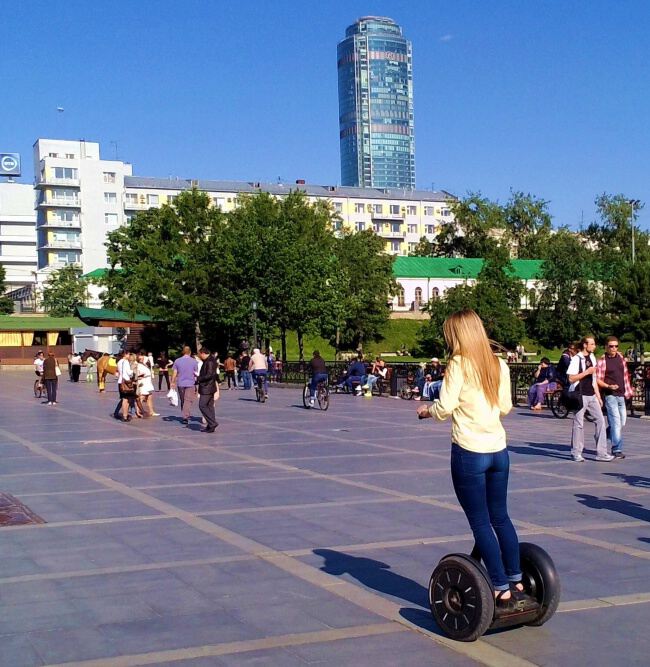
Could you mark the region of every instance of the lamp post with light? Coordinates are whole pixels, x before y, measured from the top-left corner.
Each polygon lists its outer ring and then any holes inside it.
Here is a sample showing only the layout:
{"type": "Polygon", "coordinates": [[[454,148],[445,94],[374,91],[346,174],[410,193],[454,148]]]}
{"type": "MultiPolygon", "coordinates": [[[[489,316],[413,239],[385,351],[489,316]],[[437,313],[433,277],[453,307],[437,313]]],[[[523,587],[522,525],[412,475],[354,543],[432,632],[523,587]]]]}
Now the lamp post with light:
{"type": "Polygon", "coordinates": [[[635,210],[640,206],[640,200],[628,200],[628,204],[630,205],[631,231],[631,242],[632,260],[632,264],[636,263],[635,262],[635,210]]]}

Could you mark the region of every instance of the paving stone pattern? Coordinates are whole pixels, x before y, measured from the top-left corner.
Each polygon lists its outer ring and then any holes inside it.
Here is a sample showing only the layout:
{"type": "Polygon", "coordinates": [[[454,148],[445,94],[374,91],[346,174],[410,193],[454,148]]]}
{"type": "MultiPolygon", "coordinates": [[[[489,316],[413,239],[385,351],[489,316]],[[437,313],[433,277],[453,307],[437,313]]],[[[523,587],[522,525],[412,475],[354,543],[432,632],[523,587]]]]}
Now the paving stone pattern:
{"type": "MultiPolygon", "coordinates": [[[[450,426],[415,419],[416,402],[334,395],[329,412],[303,409],[300,390],[272,386],[270,400],[261,406],[250,391],[223,391],[217,410],[220,426],[214,435],[201,433],[198,417],[184,428],[178,410],[168,406],[162,392],[155,396],[161,417],[121,423],[110,417],[117,398],[114,384],[101,396],[92,385],[61,382],[58,406],[46,406],[33,397],[28,373],[0,372],[0,493],[0,511],[32,520],[31,524],[0,527],[0,665],[10,667],[71,664],[94,665],[356,665],[648,665],[650,605],[650,422],[631,418],[626,429],[626,459],[600,464],[589,449],[584,463],[573,463],[569,455],[571,421],[517,409],[505,420],[511,456],[510,509],[522,539],[540,544],[553,555],[563,583],[561,609],[547,625],[490,633],[474,644],[456,643],[440,635],[427,608],[427,586],[431,570],[445,553],[471,550],[471,534],[455,499],[449,473],[450,426]]],[[[593,426],[586,424],[588,443],[593,426]]]]}

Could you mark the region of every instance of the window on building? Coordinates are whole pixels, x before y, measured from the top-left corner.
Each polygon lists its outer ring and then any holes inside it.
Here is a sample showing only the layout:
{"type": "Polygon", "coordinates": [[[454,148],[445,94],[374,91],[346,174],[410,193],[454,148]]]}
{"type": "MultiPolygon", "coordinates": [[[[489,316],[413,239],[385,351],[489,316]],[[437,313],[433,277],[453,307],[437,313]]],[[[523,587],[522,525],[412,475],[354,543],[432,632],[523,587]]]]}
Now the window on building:
{"type": "Polygon", "coordinates": [[[77,192],[71,190],[63,189],[56,189],[56,188],[52,190],[52,198],[57,201],[64,203],[77,203],[78,201],[77,192]]]}
{"type": "Polygon", "coordinates": [[[404,289],[400,286],[397,293],[398,305],[398,307],[404,307],[405,305],[405,296],[404,289]]]}
{"type": "Polygon", "coordinates": [[[78,171],[76,168],[58,167],[54,167],[54,175],[56,179],[69,179],[76,180],[78,177],[78,171]]]}
{"type": "Polygon", "coordinates": [[[60,251],[54,254],[54,258],[56,263],[62,265],[74,264],[79,262],[80,256],[78,252],[70,251],[60,251]]]}
{"type": "Polygon", "coordinates": [[[415,205],[408,205],[407,208],[407,214],[410,215],[417,215],[417,206],[415,205]]]}
{"type": "Polygon", "coordinates": [[[137,193],[126,193],[125,195],[125,199],[127,204],[137,204],[138,202],[138,197],[137,193]]]}
{"type": "Polygon", "coordinates": [[[398,205],[391,204],[390,207],[390,212],[392,215],[396,215],[400,214],[400,206],[398,205]]]}
{"type": "Polygon", "coordinates": [[[451,210],[448,208],[443,208],[441,211],[442,218],[443,217],[450,217],[451,215],[451,210]]]}
{"type": "Polygon", "coordinates": [[[408,245],[408,250],[409,254],[413,254],[416,250],[418,245],[418,243],[414,242],[409,242],[408,245]]]}
{"type": "Polygon", "coordinates": [[[53,158],[57,158],[60,156],[56,153],[50,153],[49,152],[48,157],[53,158]]]}
{"type": "Polygon", "coordinates": [[[433,287],[432,290],[431,295],[431,299],[433,300],[437,300],[440,296],[440,292],[438,287],[433,287]]]}
{"type": "Polygon", "coordinates": [[[422,290],[420,287],[416,287],[415,290],[415,295],[414,304],[415,308],[420,308],[422,304],[422,290]]]}
{"type": "Polygon", "coordinates": [[[380,233],[382,230],[382,225],[383,224],[375,222],[377,223],[373,223],[373,228],[376,234],[380,233]]]}
{"type": "Polygon", "coordinates": [[[71,211],[63,210],[57,210],[54,215],[56,222],[74,222],[78,221],[78,216],[75,212],[71,211]]]}
{"type": "Polygon", "coordinates": [[[104,199],[105,203],[110,204],[116,204],[117,202],[117,194],[114,192],[105,192],[104,195],[104,199]]]}
{"type": "Polygon", "coordinates": [[[106,225],[117,225],[118,223],[118,215],[115,213],[105,213],[104,217],[106,225]]]}
{"type": "Polygon", "coordinates": [[[424,209],[424,215],[427,216],[433,216],[434,214],[434,207],[432,206],[425,206],[424,209]]]}
{"type": "Polygon", "coordinates": [[[408,224],[407,229],[409,234],[416,234],[418,230],[417,229],[417,224],[408,224]]]}
{"type": "Polygon", "coordinates": [[[125,220],[127,224],[131,222],[134,218],[136,214],[134,213],[129,213],[125,214],[125,220]]]}
{"type": "Polygon", "coordinates": [[[147,194],[147,204],[150,205],[154,206],[158,205],[159,201],[159,196],[156,194],[147,194]]]}
{"type": "Polygon", "coordinates": [[[357,221],[355,224],[355,228],[357,232],[364,231],[365,229],[365,222],[361,221],[357,221]]]}
{"type": "Polygon", "coordinates": [[[340,202],[333,202],[333,205],[335,212],[340,213],[341,213],[343,208],[343,204],[340,202]]]}
{"type": "Polygon", "coordinates": [[[333,229],[336,231],[340,231],[342,228],[342,222],[339,220],[338,220],[333,223],[333,229]]]}
{"type": "Polygon", "coordinates": [[[425,234],[430,235],[436,234],[435,233],[435,225],[425,225],[425,234]]]}
{"type": "Polygon", "coordinates": [[[103,177],[104,183],[115,183],[116,181],[116,173],[114,172],[103,172],[103,177]]]}
{"type": "Polygon", "coordinates": [[[400,233],[401,229],[400,230],[401,226],[400,223],[391,223],[391,232],[396,233],[400,233]]]}
{"type": "Polygon", "coordinates": [[[383,212],[383,204],[374,204],[373,206],[373,210],[375,214],[382,214],[383,212]]]}
{"type": "Polygon", "coordinates": [[[355,212],[358,213],[363,213],[365,209],[364,204],[362,203],[355,203],[355,212]]]}
{"type": "Polygon", "coordinates": [[[397,253],[400,251],[400,247],[401,243],[399,240],[391,240],[390,243],[391,252],[397,253]]]}
{"type": "Polygon", "coordinates": [[[214,205],[222,209],[223,210],[225,206],[226,200],[225,202],[225,198],[221,197],[217,197],[213,198],[214,205]]]}
{"type": "Polygon", "coordinates": [[[167,203],[169,204],[173,204],[174,202],[178,197],[178,195],[167,195],[167,203]]]}
{"type": "Polygon", "coordinates": [[[75,159],[75,155],[72,153],[66,153],[65,155],[66,159],[75,159]]]}

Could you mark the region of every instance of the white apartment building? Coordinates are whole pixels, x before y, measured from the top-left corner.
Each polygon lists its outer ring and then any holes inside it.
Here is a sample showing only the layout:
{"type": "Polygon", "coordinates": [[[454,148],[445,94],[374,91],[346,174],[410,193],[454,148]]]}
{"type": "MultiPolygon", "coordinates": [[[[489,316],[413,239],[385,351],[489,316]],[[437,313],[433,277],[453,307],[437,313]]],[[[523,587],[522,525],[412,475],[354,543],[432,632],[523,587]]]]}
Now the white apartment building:
{"type": "Polygon", "coordinates": [[[194,187],[206,192],[212,197],[214,204],[227,213],[236,207],[238,195],[266,192],[278,197],[286,196],[291,190],[299,190],[305,193],[310,201],[329,200],[340,219],[335,224],[336,229],[344,228],[359,231],[372,229],[385,241],[385,252],[397,255],[409,255],[423,236],[432,241],[440,224],[454,220],[449,204],[456,199],[445,191],[418,191],[314,185],[298,180],[294,183],[271,183],[257,182],[165,179],[133,176],[128,176],[124,178],[125,190],[124,210],[127,220],[139,211],[171,203],[184,190],[194,187]]]}
{"type": "Polygon", "coordinates": [[[34,207],[34,191],[31,185],[27,184],[11,182],[0,182],[0,261],[6,272],[5,285],[8,293],[34,284],[36,278],[37,262],[37,243],[35,227],[36,221],[36,215],[34,207]]]}
{"type": "Polygon", "coordinates": [[[106,254],[104,245],[107,233],[124,223],[124,178],[132,173],[131,165],[118,160],[101,160],[98,143],[81,140],[77,141],[38,139],[34,145],[34,166],[37,214],[38,270],[44,274],[68,264],[78,263],[84,273],[106,265],[106,254]]]}

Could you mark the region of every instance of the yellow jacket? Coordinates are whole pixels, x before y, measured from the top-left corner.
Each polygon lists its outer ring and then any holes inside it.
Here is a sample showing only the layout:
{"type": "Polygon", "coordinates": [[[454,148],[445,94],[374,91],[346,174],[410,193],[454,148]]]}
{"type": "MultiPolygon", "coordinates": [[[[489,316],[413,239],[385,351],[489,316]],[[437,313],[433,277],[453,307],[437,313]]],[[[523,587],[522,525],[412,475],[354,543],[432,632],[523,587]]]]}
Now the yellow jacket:
{"type": "Polygon", "coordinates": [[[449,362],[446,368],[439,399],[435,400],[429,410],[431,416],[440,421],[452,416],[452,441],[467,450],[480,453],[489,453],[499,451],[506,447],[506,434],[500,420],[501,416],[508,414],[512,408],[510,376],[507,364],[500,359],[501,378],[499,388],[498,405],[494,406],[489,404],[482,389],[474,379],[466,380],[462,372],[460,356],[455,356],[449,362]]]}

